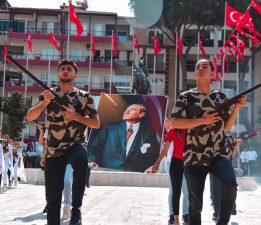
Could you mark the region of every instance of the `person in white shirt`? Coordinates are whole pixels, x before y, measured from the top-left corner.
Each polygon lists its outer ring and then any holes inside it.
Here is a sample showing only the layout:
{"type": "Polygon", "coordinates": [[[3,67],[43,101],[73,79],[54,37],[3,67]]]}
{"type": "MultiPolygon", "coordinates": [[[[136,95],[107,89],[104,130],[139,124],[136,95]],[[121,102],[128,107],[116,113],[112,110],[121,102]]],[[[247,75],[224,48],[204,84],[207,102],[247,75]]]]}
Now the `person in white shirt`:
{"type": "Polygon", "coordinates": [[[2,143],[3,139],[0,139],[0,193],[2,191],[1,187],[2,175],[4,168],[4,161],[3,148],[2,143]]]}
{"type": "Polygon", "coordinates": [[[14,167],[14,185],[16,188],[18,181],[18,168],[22,167],[21,166],[22,160],[22,151],[20,147],[18,142],[16,140],[13,145],[13,151],[14,167]]]}
{"type": "Polygon", "coordinates": [[[246,156],[248,161],[249,169],[249,175],[251,176],[255,174],[255,169],[257,157],[257,153],[256,152],[253,148],[254,147],[250,146],[250,150],[247,152],[246,156]]]}
{"type": "Polygon", "coordinates": [[[3,175],[3,190],[6,191],[8,186],[10,189],[12,186],[11,179],[12,181],[13,171],[13,151],[11,143],[11,140],[10,140],[8,135],[3,135],[3,136],[5,140],[5,145],[3,146],[4,158],[5,169],[3,175]],[[10,174],[9,181],[9,186],[8,183],[8,169],[10,174]]]}
{"type": "Polygon", "coordinates": [[[243,174],[244,176],[248,175],[248,163],[247,154],[247,150],[245,147],[241,152],[240,154],[240,158],[241,164],[244,174],[243,174]]]}

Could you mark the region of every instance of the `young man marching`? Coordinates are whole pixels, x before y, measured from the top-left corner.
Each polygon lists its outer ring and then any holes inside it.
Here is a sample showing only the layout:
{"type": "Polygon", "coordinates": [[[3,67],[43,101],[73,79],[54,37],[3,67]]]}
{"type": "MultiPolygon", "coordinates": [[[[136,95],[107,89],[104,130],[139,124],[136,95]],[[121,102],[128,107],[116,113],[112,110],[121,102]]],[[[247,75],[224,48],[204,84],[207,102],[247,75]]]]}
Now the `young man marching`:
{"type": "Polygon", "coordinates": [[[214,67],[210,60],[205,59],[201,59],[196,63],[195,72],[196,88],[190,90],[185,92],[181,93],[176,103],[172,113],[171,125],[175,128],[187,129],[187,133],[184,151],[184,162],[185,168],[184,170],[189,193],[189,225],[201,225],[201,214],[203,202],[203,195],[206,176],[209,172],[215,176],[220,182],[222,186],[222,191],[219,216],[217,221],[217,225],[224,225],[228,224],[233,206],[236,198],[237,186],[235,174],[231,164],[227,158],[225,143],[225,133],[231,129],[236,119],[237,114],[240,108],[246,104],[246,96],[242,97],[239,102],[235,104],[231,113],[227,110],[217,113],[210,113],[227,99],[224,93],[217,90],[212,90],[211,86],[211,82],[214,77],[214,67]]]}

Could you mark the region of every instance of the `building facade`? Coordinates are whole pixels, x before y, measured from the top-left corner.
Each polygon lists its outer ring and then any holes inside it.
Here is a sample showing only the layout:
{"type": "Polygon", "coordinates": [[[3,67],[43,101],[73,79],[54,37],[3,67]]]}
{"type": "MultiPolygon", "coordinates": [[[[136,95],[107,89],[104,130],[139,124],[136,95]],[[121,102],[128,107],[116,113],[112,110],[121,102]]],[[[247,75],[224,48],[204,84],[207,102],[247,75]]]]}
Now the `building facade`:
{"type": "MultiPolygon", "coordinates": [[[[116,13],[89,11],[86,4],[75,6],[76,11],[82,23],[84,31],[81,37],[77,37],[76,26],[68,21],[68,5],[63,5],[58,9],[18,8],[5,4],[0,11],[0,55],[3,55],[4,42],[7,36],[8,53],[21,64],[26,67],[42,81],[46,84],[51,85],[57,83],[57,66],[59,59],[67,57],[76,61],[79,68],[79,74],[75,85],[82,89],[90,90],[94,95],[98,95],[102,91],[114,93],[131,94],[133,77],[132,61],[138,66],[138,58],[144,56],[150,74],[149,79],[151,83],[153,95],[169,95],[169,113],[174,105],[174,93],[182,90],[182,73],[179,67],[179,73],[178,85],[175,84],[175,59],[176,52],[175,45],[158,29],[134,29],[134,18],[118,16],[116,13]],[[151,39],[156,33],[159,39],[161,50],[155,61],[153,43],[151,39]],[[112,56],[112,32],[116,32],[117,39],[118,56],[112,56]],[[52,31],[61,49],[59,53],[49,41],[49,35],[52,31]],[[133,32],[136,32],[141,50],[139,55],[133,47],[133,32]],[[96,52],[95,56],[90,56],[90,42],[91,38],[90,31],[93,35],[96,45],[96,52]],[[28,32],[32,35],[33,51],[27,53],[27,42],[28,32]],[[91,67],[89,65],[91,57],[91,67]]],[[[5,95],[9,94],[13,91],[25,92],[25,85],[27,81],[27,89],[26,98],[28,106],[34,105],[43,89],[32,80],[19,72],[14,65],[7,64],[6,70],[5,95]]],[[[210,29],[202,37],[203,45],[208,56],[214,56],[222,46],[224,34],[224,30],[210,29]]],[[[237,92],[237,64],[229,57],[230,73],[225,75],[223,88],[228,97],[234,96],[237,92]]],[[[194,66],[198,56],[198,45],[196,42],[192,47],[186,60],[187,80],[188,88],[195,86],[193,75],[194,66]]],[[[253,77],[261,71],[260,64],[260,58],[256,57],[255,62],[251,61],[245,75],[246,88],[251,86],[258,80],[253,77]],[[258,66],[252,68],[252,64],[258,66]]],[[[255,126],[258,105],[260,105],[259,97],[254,99],[248,98],[248,104],[244,110],[251,125],[255,126]]],[[[189,33],[185,35],[183,53],[196,34],[196,29],[191,27],[189,33]]],[[[25,136],[34,136],[36,131],[34,123],[30,123],[25,132],[25,136]]],[[[240,120],[233,130],[241,132],[247,129],[240,120]]],[[[3,88],[3,60],[0,64],[0,87],[3,88]]],[[[248,48],[245,55],[252,54],[248,48]]],[[[231,31],[226,31],[227,38],[231,31]]],[[[221,88],[217,82],[216,87],[221,88]]]]}

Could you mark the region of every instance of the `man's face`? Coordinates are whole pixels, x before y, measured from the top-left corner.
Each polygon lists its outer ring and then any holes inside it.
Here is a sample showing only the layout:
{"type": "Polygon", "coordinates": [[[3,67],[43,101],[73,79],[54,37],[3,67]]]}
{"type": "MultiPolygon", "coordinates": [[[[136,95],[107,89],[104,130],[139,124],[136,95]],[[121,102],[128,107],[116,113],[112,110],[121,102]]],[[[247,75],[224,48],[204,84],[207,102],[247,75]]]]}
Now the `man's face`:
{"type": "Polygon", "coordinates": [[[67,65],[62,65],[59,70],[58,73],[58,75],[60,82],[65,83],[71,83],[76,79],[77,75],[77,74],[74,68],[69,64],[67,65]]]}
{"type": "Polygon", "coordinates": [[[145,112],[141,112],[141,110],[142,106],[140,105],[132,104],[134,105],[130,105],[125,111],[123,115],[123,120],[125,120],[131,122],[136,122],[134,121],[138,122],[140,119],[141,118],[145,115],[145,112]]]}
{"type": "Polygon", "coordinates": [[[196,81],[201,82],[209,82],[209,84],[214,77],[214,71],[211,71],[211,68],[209,62],[206,60],[202,60],[198,61],[195,67],[195,72],[194,74],[196,81]]]}

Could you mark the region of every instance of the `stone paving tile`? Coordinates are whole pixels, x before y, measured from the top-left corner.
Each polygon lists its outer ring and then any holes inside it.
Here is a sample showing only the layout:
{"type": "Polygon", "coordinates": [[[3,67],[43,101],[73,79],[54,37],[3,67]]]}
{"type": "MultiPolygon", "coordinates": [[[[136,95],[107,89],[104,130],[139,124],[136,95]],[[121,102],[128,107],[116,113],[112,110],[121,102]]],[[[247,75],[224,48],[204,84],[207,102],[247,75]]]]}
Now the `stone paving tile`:
{"type": "MultiPolygon", "coordinates": [[[[167,202],[168,188],[125,187],[98,186],[93,186],[86,190],[83,202],[82,212],[83,222],[84,225],[167,225],[168,217],[168,207],[167,202]]],[[[19,184],[17,188],[9,190],[7,192],[0,194],[0,225],[46,225],[46,215],[42,215],[42,211],[45,205],[44,189],[44,185],[19,184]]],[[[229,225],[261,225],[261,190],[260,184],[251,191],[244,189],[239,189],[237,203],[238,215],[232,216],[229,225]]],[[[214,225],[214,222],[211,220],[213,211],[210,205],[209,192],[209,185],[207,182],[204,198],[204,205],[202,215],[202,225],[214,225]]],[[[61,225],[68,225],[68,221],[61,221],[61,225]]]]}

